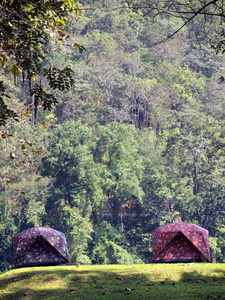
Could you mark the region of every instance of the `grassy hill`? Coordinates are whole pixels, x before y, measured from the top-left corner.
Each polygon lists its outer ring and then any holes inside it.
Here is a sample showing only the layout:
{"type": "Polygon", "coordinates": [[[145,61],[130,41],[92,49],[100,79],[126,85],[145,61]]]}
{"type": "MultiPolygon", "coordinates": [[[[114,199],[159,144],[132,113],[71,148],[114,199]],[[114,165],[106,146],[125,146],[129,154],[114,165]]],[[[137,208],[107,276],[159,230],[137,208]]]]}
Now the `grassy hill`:
{"type": "Polygon", "coordinates": [[[191,263],[187,264],[159,264],[137,265],[100,265],[82,266],[66,265],[50,267],[37,267],[16,269],[0,274],[0,299],[18,299],[50,299],[54,300],[75,299],[114,299],[118,300],[123,299],[172,299],[225,299],[225,264],[212,264],[204,263],[200,264],[191,263]]]}

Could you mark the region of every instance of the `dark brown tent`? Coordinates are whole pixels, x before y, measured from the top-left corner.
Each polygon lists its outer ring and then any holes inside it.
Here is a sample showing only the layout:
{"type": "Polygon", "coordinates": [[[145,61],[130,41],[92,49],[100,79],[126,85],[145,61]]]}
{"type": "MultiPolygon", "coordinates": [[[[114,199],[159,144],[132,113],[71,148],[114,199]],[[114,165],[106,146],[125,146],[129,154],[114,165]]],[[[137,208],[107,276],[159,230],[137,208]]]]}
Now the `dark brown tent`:
{"type": "Polygon", "coordinates": [[[65,234],[59,231],[50,228],[44,227],[36,227],[29,229],[22,232],[13,237],[12,242],[12,250],[13,254],[12,261],[12,266],[13,268],[33,266],[42,265],[53,265],[65,263],[69,262],[69,256],[65,234]]]}

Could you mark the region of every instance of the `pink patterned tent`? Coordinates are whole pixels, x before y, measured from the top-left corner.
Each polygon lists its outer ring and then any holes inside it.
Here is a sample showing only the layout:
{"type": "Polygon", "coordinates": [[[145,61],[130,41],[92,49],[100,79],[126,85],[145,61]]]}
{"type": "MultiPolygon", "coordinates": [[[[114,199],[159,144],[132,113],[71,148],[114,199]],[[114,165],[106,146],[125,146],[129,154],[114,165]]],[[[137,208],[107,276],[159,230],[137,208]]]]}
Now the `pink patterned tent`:
{"type": "Polygon", "coordinates": [[[29,229],[22,232],[13,237],[12,242],[12,250],[13,254],[12,261],[12,267],[14,268],[31,266],[40,265],[52,265],[65,263],[70,261],[69,256],[65,234],[59,231],[50,228],[44,227],[35,227],[30,229],[29,229]]]}
{"type": "Polygon", "coordinates": [[[206,261],[210,262],[209,237],[208,230],[194,224],[183,222],[177,222],[175,223],[168,224],[154,230],[153,255],[152,262],[174,262],[197,261],[206,261]]]}

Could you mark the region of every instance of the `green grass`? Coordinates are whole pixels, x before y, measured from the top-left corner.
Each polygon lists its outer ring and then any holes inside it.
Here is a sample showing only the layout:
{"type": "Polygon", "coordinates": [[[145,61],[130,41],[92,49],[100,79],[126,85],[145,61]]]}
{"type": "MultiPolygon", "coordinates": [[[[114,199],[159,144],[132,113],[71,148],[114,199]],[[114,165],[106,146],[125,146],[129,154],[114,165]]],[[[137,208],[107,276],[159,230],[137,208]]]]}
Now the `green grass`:
{"type": "Polygon", "coordinates": [[[200,264],[190,263],[188,264],[158,264],[136,265],[102,265],[80,266],[65,265],[52,267],[37,267],[16,269],[0,274],[0,299],[17,299],[38,299],[36,300],[45,299],[59,300],[70,299],[88,299],[92,300],[97,299],[113,299],[117,300],[124,299],[161,299],[225,299],[225,264],[210,264],[204,263],[200,264]]]}

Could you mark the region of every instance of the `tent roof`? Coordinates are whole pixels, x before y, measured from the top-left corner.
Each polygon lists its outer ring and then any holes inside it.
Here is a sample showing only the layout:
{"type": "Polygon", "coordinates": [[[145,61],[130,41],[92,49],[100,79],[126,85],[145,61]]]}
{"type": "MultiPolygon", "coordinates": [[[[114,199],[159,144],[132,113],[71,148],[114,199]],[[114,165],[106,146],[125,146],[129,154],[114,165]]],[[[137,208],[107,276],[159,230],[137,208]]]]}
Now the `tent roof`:
{"type": "Polygon", "coordinates": [[[175,222],[177,223],[173,223],[165,225],[154,230],[154,235],[153,258],[153,262],[159,254],[174,237],[180,232],[182,232],[184,236],[186,236],[187,239],[191,241],[194,246],[201,252],[208,261],[210,261],[209,240],[208,230],[194,224],[192,224],[184,222],[175,222]]]}

